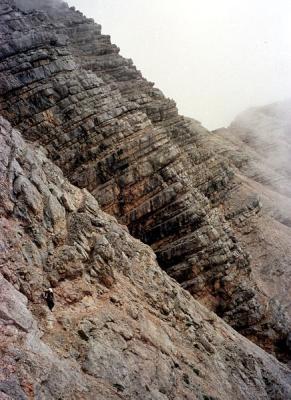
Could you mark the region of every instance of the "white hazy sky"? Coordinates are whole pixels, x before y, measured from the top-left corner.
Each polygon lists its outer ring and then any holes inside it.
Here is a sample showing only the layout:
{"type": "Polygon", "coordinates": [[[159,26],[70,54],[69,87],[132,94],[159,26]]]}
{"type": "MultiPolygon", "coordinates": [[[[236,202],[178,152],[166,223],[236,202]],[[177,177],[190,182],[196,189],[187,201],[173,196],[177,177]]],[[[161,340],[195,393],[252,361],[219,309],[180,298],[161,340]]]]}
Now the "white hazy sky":
{"type": "Polygon", "coordinates": [[[147,79],[156,83],[166,96],[174,99],[177,103],[180,113],[200,120],[207,128],[212,129],[228,125],[238,113],[251,106],[261,105],[291,97],[291,0],[67,0],[71,4],[103,26],[103,33],[111,35],[112,42],[119,46],[124,57],[131,58],[147,79]]]}

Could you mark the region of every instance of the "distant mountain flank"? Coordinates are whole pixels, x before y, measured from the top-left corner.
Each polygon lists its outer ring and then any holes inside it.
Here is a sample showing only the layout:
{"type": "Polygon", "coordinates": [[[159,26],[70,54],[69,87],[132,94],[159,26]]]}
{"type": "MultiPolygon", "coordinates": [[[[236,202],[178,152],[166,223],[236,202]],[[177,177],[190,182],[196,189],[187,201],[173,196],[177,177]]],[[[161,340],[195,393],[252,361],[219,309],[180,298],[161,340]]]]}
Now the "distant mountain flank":
{"type": "Polygon", "coordinates": [[[290,282],[291,274],[290,261],[291,253],[289,244],[291,236],[291,172],[290,168],[291,154],[291,100],[247,110],[239,115],[229,127],[214,131],[211,137],[217,152],[223,157],[229,158],[234,166],[237,184],[237,189],[231,192],[225,204],[230,214],[235,214],[242,203],[252,196],[256,196],[261,205],[261,211],[249,220],[250,224],[243,218],[236,218],[237,227],[236,232],[240,238],[240,242],[247,248],[252,258],[253,272],[257,282],[264,291],[281,302],[288,315],[291,313],[291,303],[290,282]]]}

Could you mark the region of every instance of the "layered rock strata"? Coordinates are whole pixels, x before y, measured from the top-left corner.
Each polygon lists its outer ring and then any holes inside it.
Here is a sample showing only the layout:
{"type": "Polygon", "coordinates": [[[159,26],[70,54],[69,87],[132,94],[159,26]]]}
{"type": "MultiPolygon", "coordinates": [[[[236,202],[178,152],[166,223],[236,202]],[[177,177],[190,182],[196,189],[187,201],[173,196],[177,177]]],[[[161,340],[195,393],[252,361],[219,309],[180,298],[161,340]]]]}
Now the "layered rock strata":
{"type": "MultiPolygon", "coordinates": [[[[165,98],[161,92],[143,78],[132,62],[121,57],[118,48],[111,44],[109,36],[101,34],[101,27],[75,10],[57,2],[26,2],[1,0],[0,33],[0,113],[22,132],[27,140],[44,145],[50,156],[77,187],[88,189],[99,202],[102,208],[128,227],[131,233],[153,248],[162,267],[197,298],[211,309],[216,311],[236,328],[256,337],[267,322],[272,328],[271,351],[277,351],[278,343],[286,342],[289,326],[279,306],[270,307],[270,297],[260,289],[251,276],[251,266],[247,251],[241,247],[229,223],[225,221],[223,205],[228,191],[233,187],[232,172],[226,160],[214,154],[205,140],[209,133],[197,123],[179,116],[174,101],[165,98]]],[[[254,201],[254,212],[259,208],[254,201]]]]}
{"type": "Polygon", "coordinates": [[[131,399],[153,400],[182,399],[196,400],[268,399],[285,400],[291,396],[291,382],[290,371],[273,357],[237,333],[224,322],[197,302],[159,267],[151,248],[131,237],[125,227],[118,224],[114,217],[102,212],[95,198],[85,189],[78,189],[67,181],[58,167],[53,164],[37,146],[26,144],[18,132],[11,128],[8,122],[0,118],[0,249],[0,325],[1,333],[0,398],[6,400],[49,399],[96,399],[100,400],[131,399]],[[42,300],[41,293],[49,284],[53,284],[56,298],[56,306],[52,314],[42,300]]]}

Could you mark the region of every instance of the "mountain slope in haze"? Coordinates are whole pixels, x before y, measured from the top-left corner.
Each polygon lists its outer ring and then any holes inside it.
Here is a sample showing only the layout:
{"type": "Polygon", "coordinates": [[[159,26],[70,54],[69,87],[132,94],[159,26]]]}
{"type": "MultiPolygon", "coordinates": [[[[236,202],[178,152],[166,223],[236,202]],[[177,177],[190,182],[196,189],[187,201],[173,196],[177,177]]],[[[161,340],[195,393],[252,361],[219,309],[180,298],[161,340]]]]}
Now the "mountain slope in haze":
{"type": "Polygon", "coordinates": [[[291,268],[290,264],[291,250],[290,246],[291,234],[291,173],[290,169],[291,149],[291,100],[262,107],[252,108],[240,114],[228,128],[216,130],[211,138],[217,151],[221,156],[229,158],[235,166],[237,187],[228,197],[225,206],[233,221],[233,228],[240,240],[248,249],[252,258],[253,272],[262,289],[280,302],[289,315],[291,311],[291,295],[290,290],[291,268]],[[261,212],[254,215],[246,208],[242,219],[240,211],[252,196],[257,197],[261,205],[261,212]],[[234,219],[232,215],[238,215],[234,219]]]}
{"type": "Polygon", "coordinates": [[[263,107],[251,108],[240,114],[227,129],[214,131],[230,143],[233,142],[233,149],[237,148],[241,145],[242,155],[233,157],[233,161],[240,169],[242,173],[252,179],[287,197],[291,197],[291,136],[291,119],[290,115],[291,105],[291,100],[272,104],[263,107]],[[245,155],[245,161],[244,163],[243,154],[245,155]]]}

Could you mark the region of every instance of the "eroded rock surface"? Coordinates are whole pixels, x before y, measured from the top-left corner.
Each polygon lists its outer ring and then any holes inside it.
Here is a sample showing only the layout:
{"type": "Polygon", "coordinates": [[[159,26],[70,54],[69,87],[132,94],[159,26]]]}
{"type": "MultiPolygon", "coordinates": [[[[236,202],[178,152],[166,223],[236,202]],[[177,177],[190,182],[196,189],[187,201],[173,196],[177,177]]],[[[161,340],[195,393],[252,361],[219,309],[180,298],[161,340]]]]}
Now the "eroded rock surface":
{"type": "MultiPolygon", "coordinates": [[[[110,37],[102,34],[100,26],[63,3],[1,0],[0,31],[0,113],[22,132],[27,140],[45,146],[49,156],[62,170],[72,183],[81,188],[85,188],[97,199],[102,209],[115,216],[121,224],[125,224],[133,235],[152,247],[161,266],[196,298],[223,317],[234,327],[255,338],[263,347],[267,344],[259,337],[267,322],[272,332],[267,348],[276,353],[279,343],[287,343],[290,326],[279,303],[272,306],[273,298],[261,288],[251,275],[252,268],[247,247],[242,247],[230,222],[225,220],[225,200],[235,185],[229,162],[212,151],[206,138],[210,135],[200,124],[178,115],[175,103],[167,98],[138,72],[132,62],[120,56],[118,48],[110,43],[110,37]]],[[[65,230],[63,210],[52,195],[46,200],[45,213],[49,226],[58,228],[60,244],[65,230]]],[[[58,257],[69,262],[72,277],[81,273],[77,256],[67,245],[58,250],[58,257]]],[[[50,279],[57,281],[64,273],[51,254],[47,267],[52,271],[50,279]]],[[[19,180],[16,185],[16,191],[31,190],[26,180],[19,180]]],[[[259,210],[256,201],[251,202],[252,211],[259,210]]],[[[42,233],[36,232],[37,241],[43,241],[42,233]]],[[[76,207],[65,199],[70,209],[76,207]]],[[[22,208],[18,214],[25,218],[22,208]]],[[[39,208],[36,197],[34,208],[39,208]]],[[[84,227],[84,240],[88,241],[84,227]]]]}
{"type": "Polygon", "coordinates": [[[87,190],[74,187],[64,178],[60,169],[47,159],[42,150],[26,143],[7,121],[0,118],[0,198],[0,249],[0,325],[1,333],[0,352],[1,356],[0,393],[1,399],[133,399],[137,400],[196,399],[268,399],[285,400],[291,396],[291,378],[289,369],[274,358],[236,332],[224,322],[197,302],[158,266],[155,255],[150,247],[131,237],[125,227],[118,224],[115,219],[102,211],[94,197],[87,190]],[[56,297],[56,306],[52,314],[41,299],[42,290],[52,284],[56,297]]]}

